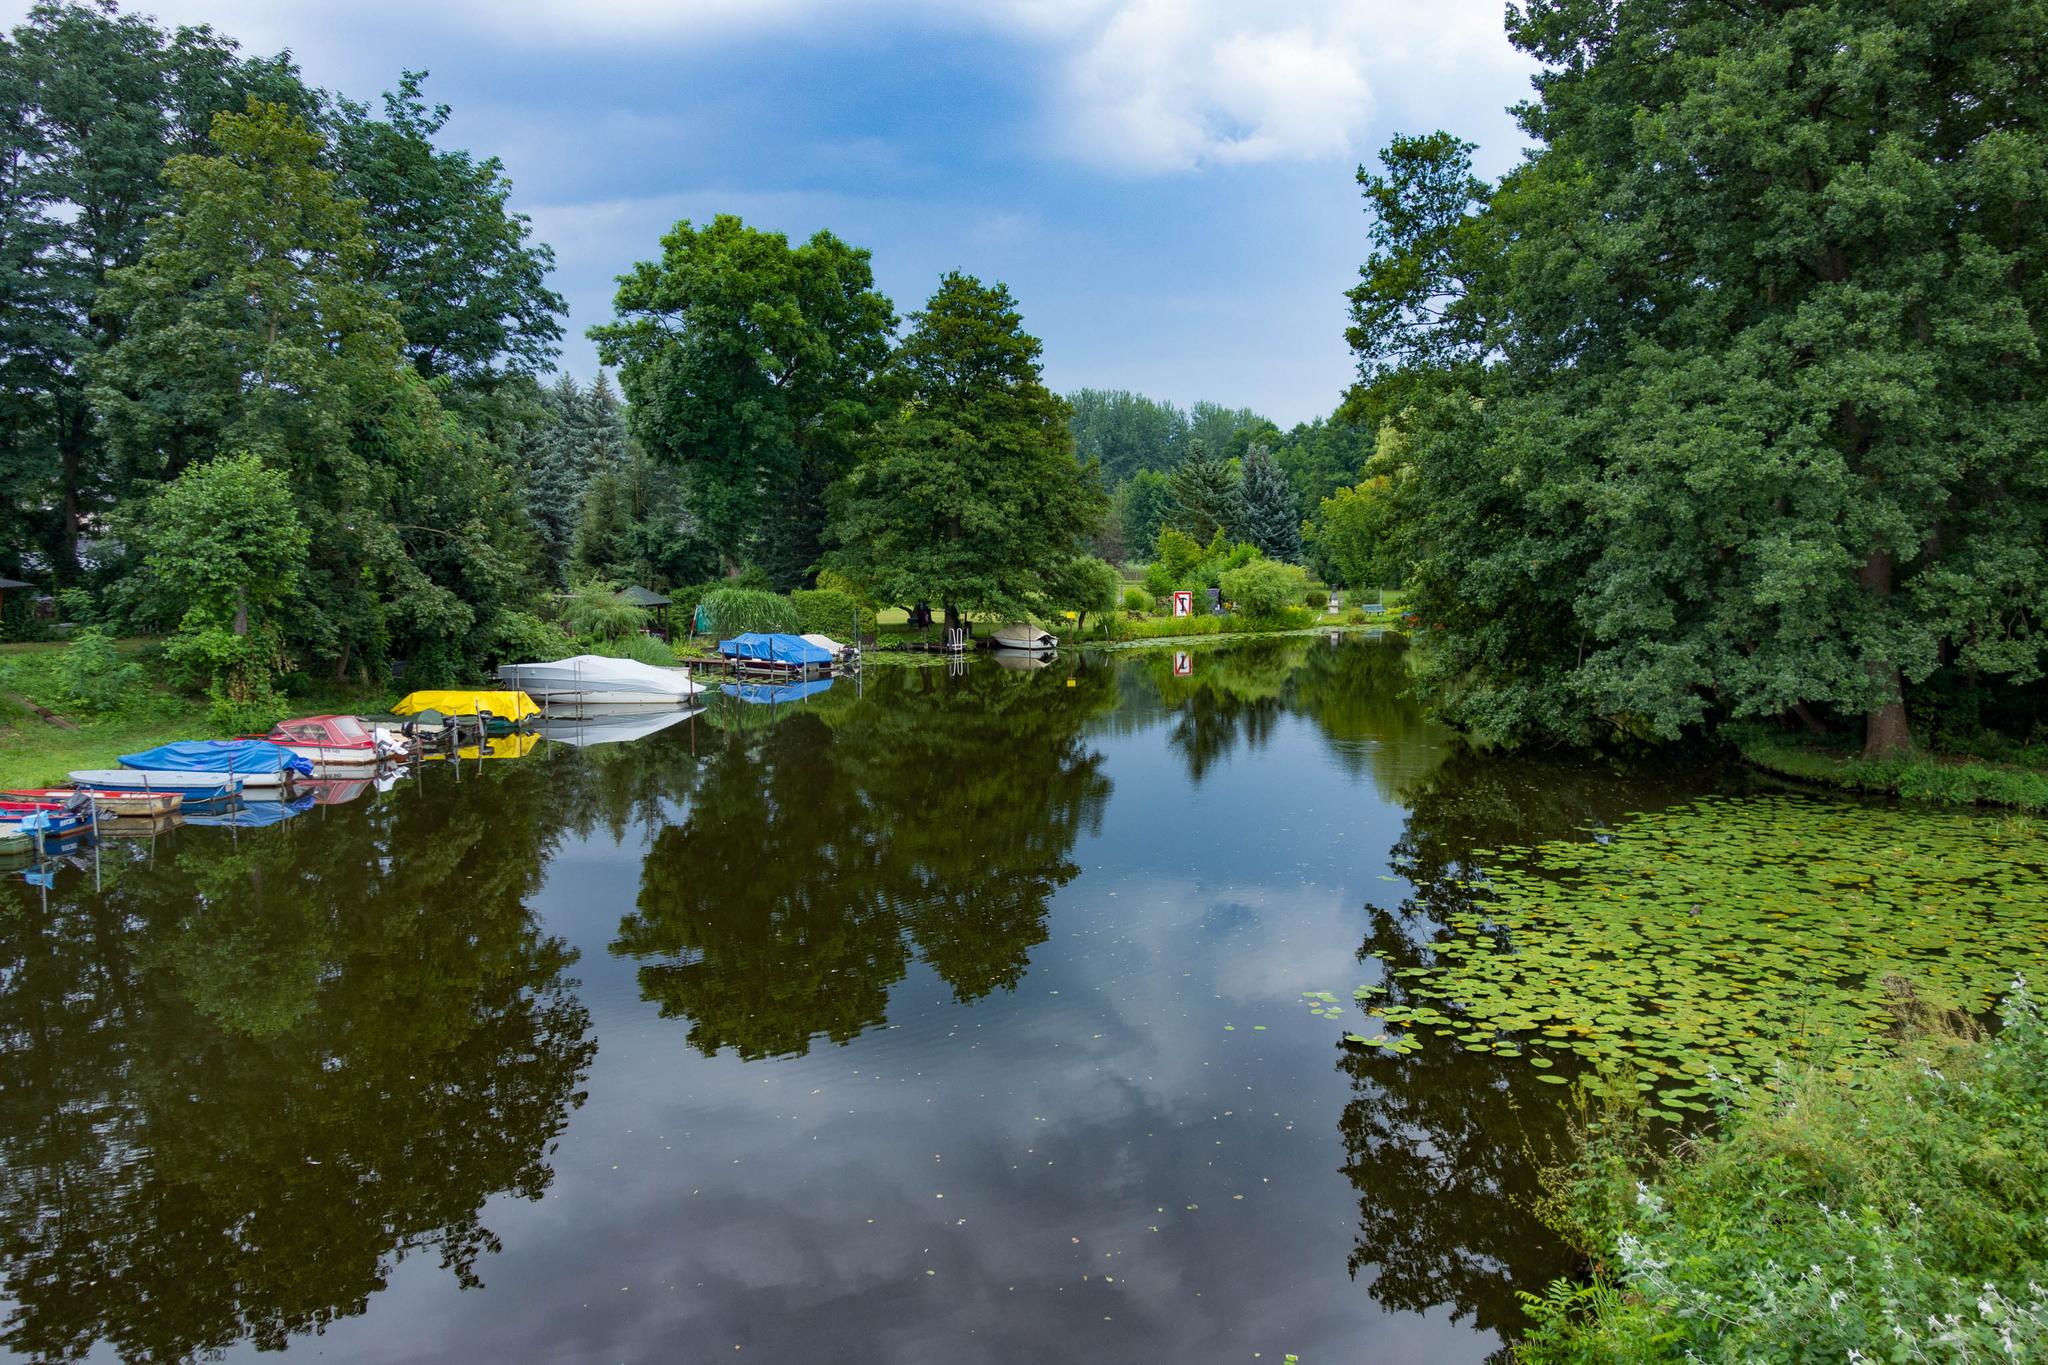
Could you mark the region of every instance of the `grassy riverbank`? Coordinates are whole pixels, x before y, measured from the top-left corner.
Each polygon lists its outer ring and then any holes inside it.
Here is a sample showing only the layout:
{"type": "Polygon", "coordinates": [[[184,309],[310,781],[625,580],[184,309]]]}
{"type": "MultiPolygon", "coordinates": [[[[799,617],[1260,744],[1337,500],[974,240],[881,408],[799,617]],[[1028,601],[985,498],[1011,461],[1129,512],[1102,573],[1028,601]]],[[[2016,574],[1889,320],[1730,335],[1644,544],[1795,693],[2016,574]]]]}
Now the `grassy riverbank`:
{"type": "Polygon", "coordinates": [[[2006,806],[2033,812],[2048,811],[2048,754],[2036,765],[1997,762],[1974,756],[1952,756],[1917,753],[1889,759],[1864,759],[1844,742],[1757,728],[1739,728],[1725,732],[1746,761],[1763,770],[1792,780],[1844,789],[1896,795],[1911,800],[1967,805],[1973,804],[2006,806]]]}
{"type": "Polygon", "coordinates": [[[2023,988],[2007,998],[1999,1034],[1988,1041],[1929,1012],[1895,979],[1901,1028],[1917,1034],[1896,1055],[1849,1078],[1802,1071],[1730,1099],[1717,1133],[1666,1154],[1638,1119],[1612,1110],[1593,1121],[1577,1161],[1552,1174],[1547,1218],[1584,1250],[1593,1269],[1587,1284],[1559,1284],[1527,1300],[1538,1325],[1515,1353],[1523,1365],[1702,1360],[2022,1360],[2048,1349],[2048,1029],[2023,988]]]}
{"type": "MultiPolygon", "coordinates": [[[[152,639],[117,640],[93,667],[80,667],[65,643],[0,646],[0,789],[64,785],[73,769],[118,767],[118,756],[174,740],[230,737],[210,721],[206,701],[158,686],[160,663],[152,639]]],[[[293,696],[293,714],[381,709],[390,699],[389,691],[327,686],[293,696]]]]}

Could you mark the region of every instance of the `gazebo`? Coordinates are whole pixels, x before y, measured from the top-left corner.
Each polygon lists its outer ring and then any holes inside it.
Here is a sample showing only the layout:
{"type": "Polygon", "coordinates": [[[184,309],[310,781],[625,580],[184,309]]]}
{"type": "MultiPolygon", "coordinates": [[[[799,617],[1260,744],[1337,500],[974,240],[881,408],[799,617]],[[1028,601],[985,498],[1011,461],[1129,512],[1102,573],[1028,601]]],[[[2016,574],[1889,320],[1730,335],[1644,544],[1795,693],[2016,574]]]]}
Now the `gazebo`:
{"type": "Polygon", "coordinates": [[[668,622],[668,610],[671,605],[671,599],[642,586],[635,585],[622,589],[618,594],[620,601],[647,609],[655,613],[661,625],[662,633],[665,638],[669,635],[668,622]]]}

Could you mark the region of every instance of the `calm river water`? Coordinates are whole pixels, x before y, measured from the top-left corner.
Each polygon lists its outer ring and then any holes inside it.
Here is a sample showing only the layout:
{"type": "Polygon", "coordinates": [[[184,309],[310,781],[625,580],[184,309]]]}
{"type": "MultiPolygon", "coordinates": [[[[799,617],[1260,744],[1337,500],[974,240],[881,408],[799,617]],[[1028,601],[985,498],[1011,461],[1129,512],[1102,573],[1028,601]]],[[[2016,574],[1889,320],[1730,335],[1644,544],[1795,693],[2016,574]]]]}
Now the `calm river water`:
{"type": "Polygon", "coordinates": [[[259,829],[185,828],[60,867],[47,890],[10,874],[0,895],[0,1222],[5,1346],[20,1358],[165,1361],[266,1350],[346,1361],[749,1362],[1184,1361],[1482,1361],[1516,1330],[1515,1289],[1540,1287],[1570,1263],[1527,1213],[1533,1157],[1556,1130],[1556,1098],[1503,1058],[1436,1048],[1399,1060],[1345,1049],[1352,988],[1417,955],[1472,849],[1555,836],[1692,793],[1628,773],[1471,755],[1404,702],[1400,647],[1350,638],[1270,641],[1196,652],[1066,656],[1047,669],[884,670],[787,703],[722,700],[702,716],[632,743],[539,742],[499,761],[425,765],[417,777],[259,829]],[[1302,993],[1329,990],[1345,1003],[1342,1021],[1310,1014],[1302,993]]]}

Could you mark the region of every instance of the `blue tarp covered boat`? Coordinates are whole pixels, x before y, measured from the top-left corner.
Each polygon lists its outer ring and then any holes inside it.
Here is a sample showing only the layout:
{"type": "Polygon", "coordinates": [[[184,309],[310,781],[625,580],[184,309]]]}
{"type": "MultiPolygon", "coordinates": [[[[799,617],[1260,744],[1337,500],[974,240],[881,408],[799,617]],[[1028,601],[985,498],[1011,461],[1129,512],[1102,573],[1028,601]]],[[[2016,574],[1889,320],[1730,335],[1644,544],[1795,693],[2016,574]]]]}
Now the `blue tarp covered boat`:
{"type": "Polygon", "coordinates": [[[827,677],[802,682],[721,684],[721,690],[745,703],[758,704],[777,704],[797,701],[829,689],[835,680],[827,677]]]}
{"type": "Polygon", "coordinates": [[[831,651],[798,635],[775,633],[747,633],[719,642],[718,651],[727,658],[797,667],[829,666],[834,660],[831,651]]]}
{"type": "MultiPolygon", "coordinates": [[[[280,786],[288,783],[293,776],[312,776],[313,764],[307,759],[269,741],[257,739],[215,741],[178,741],[118,758],[124,769],[143,774],[229,774],[244,787],[280,786]]],[[[159,788],[172,786],[172,782],[159,782],[159,788]]]]}

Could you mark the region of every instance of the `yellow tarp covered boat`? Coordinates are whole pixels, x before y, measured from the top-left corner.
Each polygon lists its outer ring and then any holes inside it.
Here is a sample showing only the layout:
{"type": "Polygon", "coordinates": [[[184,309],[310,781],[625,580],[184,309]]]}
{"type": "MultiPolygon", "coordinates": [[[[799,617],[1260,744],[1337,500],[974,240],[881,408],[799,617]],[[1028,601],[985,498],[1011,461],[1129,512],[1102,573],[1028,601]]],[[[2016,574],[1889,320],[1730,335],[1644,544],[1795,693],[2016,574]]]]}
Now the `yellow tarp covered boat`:
{"type": "Polygon", "coordinates": [[[414,715],[431,710],[446,716],[471,716],[482,712],[502,721],[515,722],[541,714],[541,708],[526,694],[520,691],[430,690],[411,693],[393,706],[394,715],[414,715]]]}

